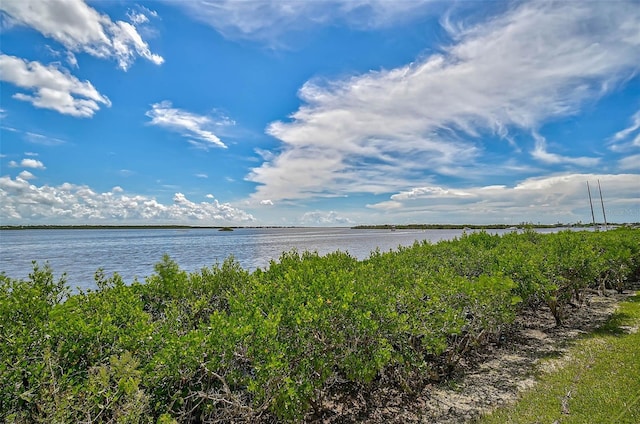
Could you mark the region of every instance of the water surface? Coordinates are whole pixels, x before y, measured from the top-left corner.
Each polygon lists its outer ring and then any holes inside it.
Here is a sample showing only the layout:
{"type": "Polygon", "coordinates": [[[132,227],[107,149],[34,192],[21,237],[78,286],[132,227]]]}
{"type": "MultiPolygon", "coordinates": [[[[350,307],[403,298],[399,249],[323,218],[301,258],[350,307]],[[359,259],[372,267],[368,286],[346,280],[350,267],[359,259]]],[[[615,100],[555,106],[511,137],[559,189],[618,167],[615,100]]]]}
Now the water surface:
{"type": "MultiPolygon", "coordinates": [[[[42,264],[49,262],[56,276],[66,272],[68,283],[73,287],[94,288],[93,275],[98,268],[103,268],[107,274],[118,272],[128,284],[137,279],[142,280],[153,273],[153,266],[166,254],[176,261],[183,270],[195,271],[205,266],[211,266],[233,255],[243,268],[250,270],[267,267],[271,260],[277,260],[282,252],[294,249],[301,251],[316,251],[322,255],[339,250],[350,254],[359,259],[366,259],[375,248],[386,251],[413,244],[417,240],[427,240],[434,242],[444,239],[450,239],[462,235],[462,230],[360,230],[345,228],[248,228],[225,232],[214,229],[48,229],[6,230],[0,231],[0,271],[13,278],[26,278],[32,267],[32,260],[42,264]]],[[[495,230],[499,234],[505,231],[495,230]]]]}

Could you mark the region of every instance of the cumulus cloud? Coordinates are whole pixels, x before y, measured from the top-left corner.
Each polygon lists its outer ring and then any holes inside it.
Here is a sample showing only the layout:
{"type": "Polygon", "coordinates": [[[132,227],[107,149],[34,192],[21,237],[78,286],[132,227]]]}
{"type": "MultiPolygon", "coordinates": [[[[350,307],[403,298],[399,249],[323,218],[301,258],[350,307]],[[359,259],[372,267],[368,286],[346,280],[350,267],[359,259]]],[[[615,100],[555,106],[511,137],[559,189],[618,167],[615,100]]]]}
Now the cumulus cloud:
{"type": "Polygon", "coordinates": [[[165,101],[151,105],[152,109],[146,112],[146,116],[151,118],[150,124],[160,126],[179,133],[191,143],[206,149],[212,145],[217,147],[228,148],[213,131],[229,126],[235,125],[235,123],[227,117],[223,116],[216,118],[204,115],[200,115],[177,108],[173,108],[171,101],[165,101]]]}
{"type": "Polygon", "coordinates": [[[265,199],[260,201],[260,205],[267,206],[272,206],[275,204],[269,199],[265,199]]]}
{"type": "MultiPolygon", "coordinates": [[[[637,29],[640,22],[640,8],[637,2],[616,2],[616,8],[601,2],[518,2],[504,14],[470,27],[450,25],[452,43],[441,51],[399,68],[373,72],[333,81],[309,81],[298,91],[303,105],[286,120],[272,123],[266,131],[283,144],[278,154],[252,170],[247,179],[258,184],[254,199],[294,199],[359,192],[380,194],[416,185],[415,181],[437,176],[465,176],[467,168],[475,165],[492,142],[517,143],[532,142],[513,135],[536,133],[546,122],[577,113],[585,102],[593,102],[640,71],[640,40],[637,29]]],[[[598,159],[571,155],[579,146],[563,146],[564,155],[549,152],[546,143],[539,143],[530,153],[553,170],[555,165],[594,166],[598,159]]]]}
{"type": "Polygon", "coordinates": [[[42,162],[34,159],[28,158],[24,158],[19,164],[15,161],[10,161],[8,165],[13,168],[19,167],[37,169],[46,169],[46,168],[42,162]]]}
{"type": "Polygon", "coordinates": [[[23,167],[27,168],[40,169],[46,169],[44,165],[41,161],[33,159],[27,158],[26,158],[21,161],[20,165],[23,167]]]}
{"type": "Polygon", "coordinates": [[[599,175],[595,174],[560,174],[551,176],[528,178],[512,186],[501,185],[468,187],[463,189],[435,186],[417,187],[391,195],[389,200],[367,206],[383,213],[392,213],[396,216],[421,222],[468,222],[473,216],[473,221],[492,223],[508,222],[513,223],[537,221],[543,218],[545,222],[551,223],[558,220],[564,222],[591,221],[590,216],[586,183],[600,181],[602,186],[606,207],[618,211],[626,210],[626,215],[618,214],[617,218],[622,222],[637,222],[640,218],[640,195],[638,191],[640,184],[640,174],[599,175]]]}
{"type": "Polygon", "coordinates": [[[310,225],[312,226],[317,225],[321,226],[334,225],[342,225],[353,224],[353,221],[351,219],[341,216],[335,211],[314,211],[305,213],[301,216],[299,220],[302,225],[310,225]]]}
{"type": "Polygon", "coordinates": [[[89,81],[80,81],[66,70],[54,64],[44,65],[36,61],[29,61],[13,56],[0,54],[0,79],[21,88],[30,90],[33,94],[18,93],[14,94],[13,98],[31,103],[36,107],[54,110],[60,113],[78,117],[91,117],[100,109],[101,105],[111,106],[110,100],[105,96],[99,93],[89,81]]]}
{"type": "MultiPolygon", "coordinates": [[[[81,0],[22,0],[18,1],[4,1],[0,3],[0,10],[10,16],[14,24],[26,25],[33,28],[45,36],[55,40],[63,45],[71,52],[83,52],[99,58],[116,60],[120,69],[127,70],[137,57],[142,57],[157,65],[163,64],[164,59],[159,55],[151,52],[149,47],[138,32],[135,26],[146,22],[143,18],[144,14],[140,12],[133,15],[132,23],[121,21],[112,21],[110,17],[100,13],[81,0]]],[[[68,56],[67,58],[73,66],[76,57],[68,56]]]]}
{"type": "Polygon", "coordinates": [[[18,178],[25,180],[35,179],[37,177],[30,172],[26,170],[24,170],[18,174],[18,178]]]}
{"type": "Polygon", "coordinates": [[[425,14],[430,9],[423,7],[428,3],[436,3],[432,0],[415,0],[407,1],[385,0],[320,0],[310,1],[288,0],[268,0],[250,1],[220,0],[213,2],[205,0],[193,0],[189,1],[169,0],[169,2],[183,9],[192,17],[209,25],[228,38],[257,40],[274,45],[283,44],[279,38],[289,32],[340,22],[364,30],[368,29],[388,27],[425,14]]]}
{"type": "Polygon", "coordinates": [[[221,203],[216,200],[198,203],[190,201],[183,193],[175,193],[172,204],[163,204],[152,197],[126,193],[121,187],[115,187],[109,192],[99,193],[87,186],[65,183],[58,186],[37,186],[29,183],[23,175],[13,179],[8,176],[0,177],[0,219],[4,223],[13,223],[20,224],[41,222],[48,223],[109,223],[125,221],[131,223],[191,223],[203,225],[225,223],[243,223],[255,221],[253,216],[227,203],[221,203]]]}

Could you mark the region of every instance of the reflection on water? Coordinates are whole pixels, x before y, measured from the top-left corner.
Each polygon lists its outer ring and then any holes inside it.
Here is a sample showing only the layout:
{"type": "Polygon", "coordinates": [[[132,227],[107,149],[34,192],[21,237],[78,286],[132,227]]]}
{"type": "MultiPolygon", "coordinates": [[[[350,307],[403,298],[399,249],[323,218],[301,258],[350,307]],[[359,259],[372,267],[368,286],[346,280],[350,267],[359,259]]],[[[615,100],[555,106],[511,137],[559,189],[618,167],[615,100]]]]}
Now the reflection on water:
{"type": "MultiPolygon", "coordinates": [[[[136,278],[140,280],[153,273],[153,266],[166,253],[185,270],[192,271],[219,263],[232,256],[246,269],[266,268],[271,260],[277,260],[282,252],[294,249],[301,251],[316,251],[322,255],[338,250],[346,252],[359,259],[366,259],[376,248],[386,251],[413,244],[417,240],[427,240],[434,242],[444,239],[450,239],[462,235],[462,230],[359,230],[344,228],[273,228],[269,229],[237,229],[232,232],[221,232],[215,229],[152,229],[8,230],[0,231],[0,271],[13,278],[26,278],[32,267],[32,260],[44,265],[47,260],[57,275],[65,273],[71,287],[94,288],[93,275],[101,266],[107,274],[118,272],[128,284],[136,278]]],[[[499,234],[505,231],[495,230],[499,234]]]]}

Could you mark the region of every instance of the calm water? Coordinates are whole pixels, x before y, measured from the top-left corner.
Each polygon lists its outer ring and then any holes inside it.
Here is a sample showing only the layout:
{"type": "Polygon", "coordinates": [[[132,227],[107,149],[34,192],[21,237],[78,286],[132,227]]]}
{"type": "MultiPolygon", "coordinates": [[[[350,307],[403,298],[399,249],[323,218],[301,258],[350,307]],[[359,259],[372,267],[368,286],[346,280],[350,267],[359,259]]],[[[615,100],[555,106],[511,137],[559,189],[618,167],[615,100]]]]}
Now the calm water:
{"type": "Polygon", "coordinates": [[[179,264],[182,269],[192,271],[224,261],[227,257],[232,256],[246,269],[266,268],[271,260],[277,260],[281,253],[295,248],[299,251],[315,251],[323,255],[338,250],[347,252],[359,259],[366,259],[375,248],[386,251],[410,245],[416,240],[427,240],[434,242],[444,239],[450,239],[462,235],[462,230],[399,230],[394,232],[387,230],[358,230],[343,228],[307,228],[279,229],[238,229],[232,232],[223,232],[213,229],[173,229],[27,230],[0,230],[0,271],[13,278],[26,278],[32,267],[32,260],[42,264],[48,261],[57,277],[64,272],[71,287],[94,288],[93,275],[101,266],[107,274],[118,272],[128,284],[135,279],[142,280],[153,273],[153,266],[166,253],[179,264]]]}

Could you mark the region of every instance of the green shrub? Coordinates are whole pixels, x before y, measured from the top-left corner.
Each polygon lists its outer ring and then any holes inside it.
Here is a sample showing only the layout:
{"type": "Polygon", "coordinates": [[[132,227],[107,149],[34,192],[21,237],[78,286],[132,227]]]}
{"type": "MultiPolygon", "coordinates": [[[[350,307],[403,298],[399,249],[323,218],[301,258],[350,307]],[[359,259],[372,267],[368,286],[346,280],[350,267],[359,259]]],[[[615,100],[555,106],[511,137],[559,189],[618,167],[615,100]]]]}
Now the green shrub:
{"type": "Polygon", "coordinates": [[[56,281],[48,264],[41,268],[35,263],[27,281],[12,279],[0,273],[0,382],[0,416],[4,416],[3,412],[20,411],[16,416],[27,417],[37,409],[37,393],[42,382],[45,365],[44,357],[49,343],[49,322],[51,311],[68,296],[69,290],[64,275],[56,281]]]}
{"type": "Polygon", "coordinates": [[[8,422],[253,422],[261,420],[298,421],[313,413],[319,416],[329,395],[343,387],[365,391],[374,384],[394,384],[407,391],[417,390],[428,380],[446,377],[465,356],[496,340],[523,307],[549,306],[559,325],[570,311],[569,304],[579,306],[585,289],[600,284],[619,289],[638,276],[640,265],[640,231],[623,229],[604,233],[568,232],[544,235],[529,231],[498,236],[481,232],[434,244],[424,242],[385,253],[378,251],[362,262],[341,251],[330,254],[287,252],[263,270],[248,273],[232,257],[220,264],[188,274],[166,255],[155,267],[155,272],[144,281],[126,285],[117,274],[107,277],[100,269],[96,274],[96,289],[71,295],[63,277],[56,281],[50,268],[36,266],[25,282],[0,274],[0,415],[8,422]]]}

